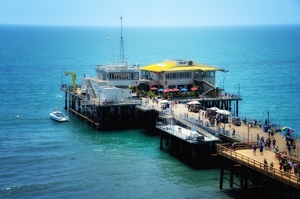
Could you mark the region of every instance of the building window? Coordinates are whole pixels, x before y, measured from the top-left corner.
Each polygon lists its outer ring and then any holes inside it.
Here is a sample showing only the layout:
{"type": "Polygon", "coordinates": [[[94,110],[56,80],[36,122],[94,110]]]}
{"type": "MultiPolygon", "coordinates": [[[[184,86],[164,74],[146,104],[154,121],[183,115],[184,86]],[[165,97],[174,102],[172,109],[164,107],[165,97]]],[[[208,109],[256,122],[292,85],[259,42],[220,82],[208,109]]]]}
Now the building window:
{"type": "Polygon", "coordinates": [[[134,80],[139,80],[139,73],[137,72],[133,72],[135,73],[108,73],[108,75],[107,76],[109,80],[131,80],[129,79],[134,80]]]}

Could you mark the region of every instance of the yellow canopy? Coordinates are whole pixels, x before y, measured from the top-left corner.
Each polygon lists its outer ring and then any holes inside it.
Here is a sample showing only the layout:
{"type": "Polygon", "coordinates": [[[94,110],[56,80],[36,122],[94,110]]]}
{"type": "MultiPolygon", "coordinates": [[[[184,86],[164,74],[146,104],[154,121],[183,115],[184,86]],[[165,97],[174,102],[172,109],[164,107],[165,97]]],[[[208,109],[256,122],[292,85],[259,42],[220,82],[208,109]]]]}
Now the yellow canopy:
{"type": "Polygon", "coordinates": [[[195,71],[199,70],[204,71],[212,71],[223,70],[220,68],[214,67],[202,64],[200,64],[193,62],[193,64],[191,65],[179,65],[179,62],[175,60],[174,61],[172,60],[170,61],[169,60],[155,64],[150,65],[141,67],[140,70],[154,72],[161,72],[180,71],[195,71]]]}
{"type": "Polygon", "coordinates": [[[160,72],[165,71],[176,66],[177,64],[176,62],[170,61],[164,61],[159,63],[146,66],[140,68],[140,70],[150,71],[155,72],[160,72]]]}

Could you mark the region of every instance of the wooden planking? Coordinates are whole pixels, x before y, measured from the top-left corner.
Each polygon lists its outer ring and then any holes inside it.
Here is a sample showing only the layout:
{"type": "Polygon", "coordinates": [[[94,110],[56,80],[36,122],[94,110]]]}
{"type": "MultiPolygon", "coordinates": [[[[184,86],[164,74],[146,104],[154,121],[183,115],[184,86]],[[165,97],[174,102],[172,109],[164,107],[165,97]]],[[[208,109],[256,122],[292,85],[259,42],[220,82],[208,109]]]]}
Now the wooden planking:
{"type": "Polygon", "coordinates": [[[236,146],[236,150],[233,150],[231,146],[228,144],[218,144],[217,147],[217,153],[240,164],[257,171],[264,175],[268,175],[267,176],[282,182],[290,186],[300,189],[300,180],[299,176],[292,173],[289,173],[279,170],[279,162],[275,157],[274,152],[266,151],[265,150],[264,155],[260,155],[258,150],[257,155],[253,155],[253,150],[249,149],[239,149],[238,145],[236,146]],[[264,158],[269,159],[267,168],[264,167],[264,161],[263,163],[264,158]],[[273,168],[269,166],[271,162],[271,160],[272,160],[274,164],[273,168]]]}

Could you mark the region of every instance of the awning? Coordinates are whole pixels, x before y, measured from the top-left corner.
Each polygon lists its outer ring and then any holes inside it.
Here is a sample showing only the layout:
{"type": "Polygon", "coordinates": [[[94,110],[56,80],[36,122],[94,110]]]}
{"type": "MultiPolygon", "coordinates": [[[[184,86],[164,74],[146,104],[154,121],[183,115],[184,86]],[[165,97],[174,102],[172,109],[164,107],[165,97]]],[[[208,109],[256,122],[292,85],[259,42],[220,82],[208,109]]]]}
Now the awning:
{"type": "Polygon", "coordinates": [[[220,68],[219,68],[203,64],[198,64],[200,63],[193,62],[193,65],[179,65],[180,61],[176,60],[166,60],[166,61],[155,64],[153,64],[146,66],[140,67],[140,70],[144,71],[157,72],[162,72],[181,71],[220,71],[224,69],[220,68]]]}
{"type": "Polygon", "coordinates": [[[159,63],[146,66],[141,67],[140,70],[142,70],[154,72],[160,72],[165,71],[175,66],[177,64],[174,62],[167,61],[159,63]]]}
{"type": "Polygon", "coordinates": [[[191,90],[193,91],[197,91],[199,89],[196,87],[192,87],[191,90]]]}

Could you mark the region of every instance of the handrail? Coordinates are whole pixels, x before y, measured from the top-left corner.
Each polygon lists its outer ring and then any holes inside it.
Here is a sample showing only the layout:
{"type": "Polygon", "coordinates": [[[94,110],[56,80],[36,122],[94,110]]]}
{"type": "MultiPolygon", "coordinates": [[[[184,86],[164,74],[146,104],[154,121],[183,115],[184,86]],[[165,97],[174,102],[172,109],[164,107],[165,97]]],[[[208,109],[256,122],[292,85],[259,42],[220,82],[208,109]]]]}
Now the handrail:
{"type": "MultiPolygon", "coordinates": [[[[282,171],[260,162],[238,153],[234,150],[233,151],[229,144],[218,144],[217,147],[217,154],[221,155],[227,158],[235,161],[250,168],[251,168],[272,178],[280,181],[286,184],[294,187],[298,189],[300,189],[300,177],[293,174],[282,171]]],[[[240,143],[237,143],[235,149],[242,149],[239,147],[244,146],[240,143]]]]}
{"type": "Polygon", "coordinates": [[[187,120],[181,118],[181,117],[174,114],[173,113],[173,117],[177,120],[186,125],[193,128],[198,132],[203,135],[209,138],[212,138],[213,135],[210,133],[204,130],[198,126],[187,120]]]}
{"type": "Polygon", "coordinates": [[[179,131],[175,130],[171,128],[167,129],[166,128],[165,126],[157,125],[156,128],[166,131],[167,131],[171,134],[177,137],[187,141],[191,141],[193,140],[187,138],[189,137],[183,134],[179,131]]]}
{"type": "Polygon", "coordinates": [[[94,90],[91,84],[90,79],[86,79],[86,81],[88,85],[88,89],[90,90],[92,94],[92,98],[96,98],[96,95],[94,90]]]}

